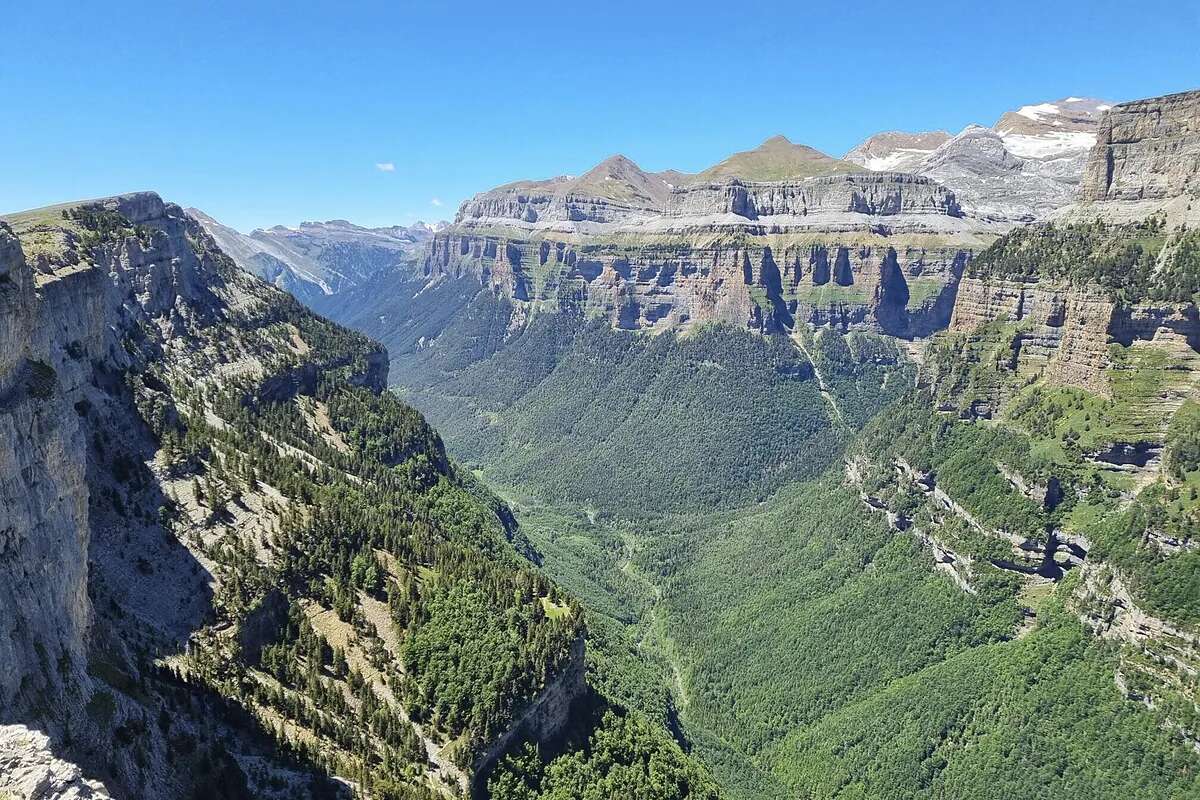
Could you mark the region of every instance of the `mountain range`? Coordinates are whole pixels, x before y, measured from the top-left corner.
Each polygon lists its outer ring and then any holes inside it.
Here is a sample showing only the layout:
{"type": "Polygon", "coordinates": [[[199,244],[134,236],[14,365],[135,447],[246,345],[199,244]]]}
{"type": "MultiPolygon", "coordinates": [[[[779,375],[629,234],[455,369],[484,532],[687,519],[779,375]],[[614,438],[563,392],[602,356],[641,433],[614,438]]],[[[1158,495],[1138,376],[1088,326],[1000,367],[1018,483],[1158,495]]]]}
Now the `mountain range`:
{"type": "Polygon", "coordinates": [[[323,222],[304,222],[296,227],[276,226],[243,234],[218,222],[197,209],[189,208],[187,212],[202,223],[224,251],[232,256],[243,269],[288,292],[310,305],[319,305],[321,298],[359,286],[376,271],[403,262],[416,254],[432,235],[445,227],[447,223],[427,224],[421,221],[406,227],[364,228],[339,219],[323,222]]]}
{"type": "MultiPolygon", "coordinates": [[[[601,232],[589,223],[605,224],[634,235],[742,225],[746,220],[769,221],[771,228],[788,230],[881,227],[871,217],[886,216],[888,229],[993,234],[1016,222],[1031,222],[1072,201],[1100,116],[1111,104],[1073,97],[1054,102],[1029,105],[1005,113],[991,130],[971,125],[959,134],[886,132],[874,135],[839,159],[778,135],[695,174],[669,170],[650,174],[623,155],[613,155],[582,175],[512,182],[469,199],[459,211],[458,225],[517,225],[531,230],[601,232]],[[825,177],[801,197],[784,185],[778,198],[760,198],[757,187],[743,184],[800,181],[825,177]],[[932,178],[931,184],[897,182],[893,172],[932,178]],[[902,193],[932,195],[905,201],[902,193]],[[863,170],[885,173],[872,179],[862,175],[863,170]]],[[[194,208],[189,210],[240,265],[318,308],[330,298],[363,285],[373,274],[417,259],[430,237],[448,224],[368,229],[342,221],[281,226],[240,234],[194,208]]]]}

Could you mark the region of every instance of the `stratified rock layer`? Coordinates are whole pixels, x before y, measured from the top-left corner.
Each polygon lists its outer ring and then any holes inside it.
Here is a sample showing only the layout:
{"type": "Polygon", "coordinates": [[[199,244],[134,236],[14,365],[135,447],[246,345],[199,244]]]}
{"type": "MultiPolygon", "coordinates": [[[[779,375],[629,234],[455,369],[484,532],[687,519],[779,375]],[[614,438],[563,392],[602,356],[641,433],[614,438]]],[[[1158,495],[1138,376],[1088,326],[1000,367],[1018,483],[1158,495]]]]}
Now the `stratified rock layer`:
{"type": "Polygon", "coordinates": [[[1091,202],[1114,200],[1132,201],[1168,199],[1181,196],[1200,197],[1200,91],[1191,91],[1116,105],[1103,119],[1099,127],[1097,142],[1089,157],[1080,189],[1080,201],[1091,202]]]}

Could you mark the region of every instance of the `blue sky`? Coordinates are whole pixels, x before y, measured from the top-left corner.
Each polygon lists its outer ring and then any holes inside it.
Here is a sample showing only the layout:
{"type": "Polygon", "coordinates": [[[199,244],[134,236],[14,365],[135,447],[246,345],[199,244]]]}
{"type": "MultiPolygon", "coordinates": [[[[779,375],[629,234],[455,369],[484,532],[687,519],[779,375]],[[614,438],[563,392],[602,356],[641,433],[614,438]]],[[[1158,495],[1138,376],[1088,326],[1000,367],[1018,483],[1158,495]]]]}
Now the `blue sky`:
{"type": "Polygon", "coordinates": [[[240,229],[340,217],[371,226],[452,217],[458,203],[476,191],[518,178],[582,172],[609,154],[623,152],[647,169],[698,170],[777,133],[837,155],[878,129],[960,129],[969,122],[989,124],[1010,107],[1072,95],[1124,100],[1200,87],[1200,2],[871,2],[589,2],[397,3],[39,2],[12,3],[2,12],[0,39],[0,212],[149,187],[184,205],[194,205],[240,229]]]}

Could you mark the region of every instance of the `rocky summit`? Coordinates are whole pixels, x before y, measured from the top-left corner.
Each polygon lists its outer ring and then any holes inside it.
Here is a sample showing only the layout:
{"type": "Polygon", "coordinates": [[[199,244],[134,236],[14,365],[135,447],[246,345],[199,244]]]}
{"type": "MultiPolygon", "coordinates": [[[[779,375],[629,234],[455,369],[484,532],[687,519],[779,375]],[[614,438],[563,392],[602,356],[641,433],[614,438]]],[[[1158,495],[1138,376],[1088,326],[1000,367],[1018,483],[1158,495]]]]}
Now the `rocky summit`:
{"type": "Polygon", "coordinates": [[[944,131],[909,133],[897,131],[888,131],[873,135],[847,153],[844,159],[872,171],[892,171],[916,173],[920,165],[932,152],[952,138],[951,134],[944,131]]]}
{"type": "Polygon", "coordinates": [[[1120,104],[1103,117],[1098,129],[1096,146],[1090,153],[1078,198],[1084,203],[1101,204],[1112,201],[1129,201],[1164,205],[1191,201],[1200,195],[1200,92],[1194,91],[1120,104]]]}

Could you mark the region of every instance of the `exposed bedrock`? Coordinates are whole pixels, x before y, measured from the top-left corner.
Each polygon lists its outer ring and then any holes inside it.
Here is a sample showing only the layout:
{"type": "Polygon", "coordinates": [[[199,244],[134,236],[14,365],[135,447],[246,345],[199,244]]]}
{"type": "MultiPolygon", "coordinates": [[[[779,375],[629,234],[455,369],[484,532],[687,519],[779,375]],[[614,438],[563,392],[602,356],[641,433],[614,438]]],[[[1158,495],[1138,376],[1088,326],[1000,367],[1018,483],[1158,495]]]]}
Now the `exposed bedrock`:
{"type": "Polygon", "coordinates": [[[680,243],[627,245],[598,243],[579,244],[543,239],[520,240],[450,230],[435,237],[424,266],[429,278],[474,276],[480,283],[516,301],[541,302],[609,319],[616,328],[661,330],[715,320],[768,332],[785,331],[800,323],[879,330],[905,337],[926,335],[949,324],[958,280],[971,252],[957,247],[892,246],[884,239],[868,244],[831,236],[811,237],[774,246],[764,239],[696,245],[680,243]]]}
{"type": "Polygon", "coordinates": [[[730,214],[752,220],[765,217],[800,216],[824,211],[884,216],[907,214],[936,214],[959,217],[963,214],[953,193],[933,180],[915,175],[881,172],[822,176],[802,180],[750,181],[734,178],[675,187],[660,197],[623,200],[556,192],[553,184],[537,188],[525,186],[503,187],[476,195],[462,206],[458,221],[485,220],[509,220],[529,223],[554,221],[571,222],[617,223],[654,216],[689,217],[730,214]]]}
{"type": "Polygon", "coordinates": [[[1086,165],[1079,196],[1082,201],[1121,201],[1160,200],[1183,196],[1200,197],[1200,90],[1181,93],[1120,104],[1112,108],[1101,121],[1095,146],[1086,165]]]}

